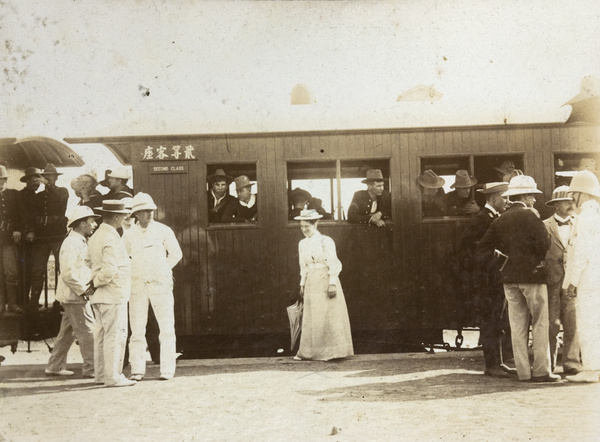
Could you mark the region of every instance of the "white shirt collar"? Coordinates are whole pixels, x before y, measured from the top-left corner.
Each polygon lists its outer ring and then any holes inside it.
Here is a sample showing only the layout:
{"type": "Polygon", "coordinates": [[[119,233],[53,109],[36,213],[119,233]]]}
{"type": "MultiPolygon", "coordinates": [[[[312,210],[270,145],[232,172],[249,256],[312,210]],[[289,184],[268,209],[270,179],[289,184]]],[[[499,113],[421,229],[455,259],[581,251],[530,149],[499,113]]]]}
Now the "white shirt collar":
{"type": "Polygon", "coordinates": [[[240,200],[239,199],[239,203],[243,206],[250,208],[253,207],[256,201],[256,196],[255,194],[251,194],[251,196],[248,202],[246,203],[240,200]]]}
{"type": "Polygon", "coordinates": [[[485,206],[491,213],[498,216],[500,215],[498,211],[493,208],[492,206],[486,203],[485,206]]]}

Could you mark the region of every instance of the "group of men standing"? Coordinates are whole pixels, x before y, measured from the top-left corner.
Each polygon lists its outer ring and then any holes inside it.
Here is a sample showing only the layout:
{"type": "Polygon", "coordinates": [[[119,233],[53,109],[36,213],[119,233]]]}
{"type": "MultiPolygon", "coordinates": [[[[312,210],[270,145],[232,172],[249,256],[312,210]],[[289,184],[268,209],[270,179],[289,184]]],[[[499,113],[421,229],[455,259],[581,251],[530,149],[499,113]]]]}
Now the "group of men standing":
{"type": "Polygon", "coordinates": [[[96,190],[97,181],[93,174],[84,174],[72,181],[72,186],[81,201],[65,215],[68,199],[68,190],[55,185],[60,174],[53,165],[47,165],[43,172],[35,168],[27,168],[21,180],[27,184],[22,191],[6,189],[8,175],[5,167],[0,165],[0,244],[1,248],[0,313],[22,314],[23,310],[18,305],[19,278],[17,245],[24,241],[31,242],[31,297],[27,306],[37,311],[49,254],[55,253],[58,274],[55,299],[60,302],[63,311],[60,330],[45,371],[49,376],[69,376],[75,373],[66,369],[67,355],[72,344],[77,340],[83,359],[82,375],[106,386],[132,386],[144,377],[146,369],[146,329],[149,305],[153,309],[160,331],[160,379],[169,380],[175,375],[176,347],[172,268],[182,259],[182,252],[172,229],[154,220],[154,212],[158,209],[150,195],[142,192],[135,194],[127,184],[129,173],[126,167],[107,172],[104,183],[110,190],[105,196],[96,190]],[[122,374],[129,326],[132,330],[129,345],[131,375],[129,380],[122,374]],[[45,187],[44,191],[36,193],[43,180],[45,187]],[[128,222],[134,216],[136,223],[128,222]]]}
{"type": "Polygon", "coordinates": [[[480,337],[484,352],[486,375],[500,377],[516,374],[521,381],[530,380],[536,382],[555,382],[562,378],[553,373],[557,365],[558,343],[561,322],[563,327],[563,370],[567,380],[575,382],[598,382],[600,368],[600,258],[597,253],[600,248],[600,187],[597,176],[585,169],[574,175],[570,186],[556,187],[551,200],[545,204],[555,207],[554,216],[542,221],[534,207],[537,195],[541,194],[533,178],[525,175],[517,175],[508,182],[487,183],[480,191],[486,195],[486,206],[472,217],[462,236],[461,249],[467,250],[472,260],[472,282],[480,297],[480,337]],[[516,369],[511,369],[504,364],[500,342],[504,332],[509,332],[516,369]],[[530,325],[532,329],[533,364],[530,364],[528,348],[530,325]],[[509,330],[505,322],[505,299],[508,310],[509,330]]]}

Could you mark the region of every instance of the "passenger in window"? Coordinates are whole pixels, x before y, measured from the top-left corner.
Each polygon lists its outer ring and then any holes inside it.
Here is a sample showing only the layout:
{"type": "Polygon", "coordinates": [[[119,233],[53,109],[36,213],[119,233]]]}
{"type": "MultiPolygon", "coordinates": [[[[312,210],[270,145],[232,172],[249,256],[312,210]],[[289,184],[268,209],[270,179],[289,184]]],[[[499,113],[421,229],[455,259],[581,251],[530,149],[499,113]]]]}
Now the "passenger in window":
{"type": "Polygon", "coordinates": [[[450,187],[454,189],[446,195],[448,211],[448,215],[453,216],[462,216],[474,214],[479,212],[480,208],[475,199],[472,189],[477,184],[477,180],[473,177],[469,175],[468,171],[464,170],[457,170],[455,177],[455,181],[450,187]]]}
{"type": "Polygon", "coordinates": [[[257,195],[251,193],[252,184],[246,175],[241,175],[235,178],[236,190],[238,198],[236,202],[228,206],[223,213],[222,222],[231,223],[252,223],[257,222],[258,218],[257,209],[257,195]]]}
{"type": "Polygon", "coordinates": [[[289,211],[289,219],[292,220],[297,216],[299,216],[302,210],[314,210],[322,216],[322,219],[332,219],[332,215],[327,212],[322,206],[322,200],[314,197],[306,190],[299,188],[295,188],[291,193],[290,197],[291,201],[291,208],[289,211]]]}
{"type": "Polygon", "coordinates": [[[432,169],[427,169],[416,179],[421,187],[422,199],[422,217],[441,217],[446,215],[447,210],[445,194],[443,187],[446,181],[441,177],[439,177],[432,169]]]}
{"type": "Polygon", "coordinates": [[[207,195],[208,215],[209,223],[221,223],[224,212],[229,205],[234,205],[237,201],[235,197],[229,193],[229,185],[233,182],[233,178],[225,173],[223,169],[217,169],[214,174],[208,176],[207,180],[210,188],[207,195]]]}
{"type": "Polygon", "coordinates": [[[513,162],[509,160],[505,160],[500,166],[493,168],[498,172],[498,176],[501,181],[509,183],[511,179],[515,176],[523,175],[523,172],[519,169],[516,168],[513,162]]]}
{"type": "Polygon", "coordinates": [[[366,178],[361,182],[367,185],[367,190],[357,191],[354,195],[348,211],[348,221],[352,223],[370,224],[380,227],[384,227],[391,216],[391,200],[389,192],[384,190],[384,179],[381,170],[377,169],[371,169],[366,171],[366,178]]]}

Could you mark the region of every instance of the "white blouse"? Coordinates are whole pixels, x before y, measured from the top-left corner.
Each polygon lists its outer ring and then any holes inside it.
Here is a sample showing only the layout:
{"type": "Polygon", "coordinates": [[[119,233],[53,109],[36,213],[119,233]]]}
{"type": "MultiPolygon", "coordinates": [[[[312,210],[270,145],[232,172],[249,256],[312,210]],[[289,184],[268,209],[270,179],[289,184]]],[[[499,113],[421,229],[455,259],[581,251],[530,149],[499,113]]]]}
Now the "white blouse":
{"type": "Polygon", "coordinates": [[[337,257],[335,242],[330,237],[323,235],[317,230],[311,237],[302,239],[299,243],[299,254],[300,272],[301,278],[300,285],[304,286],[307,274],[311,268],[328,267],[329,281],[330,284],[336,284],[338,280],[338,276],[342,269],[342,264],[337,257]]]}

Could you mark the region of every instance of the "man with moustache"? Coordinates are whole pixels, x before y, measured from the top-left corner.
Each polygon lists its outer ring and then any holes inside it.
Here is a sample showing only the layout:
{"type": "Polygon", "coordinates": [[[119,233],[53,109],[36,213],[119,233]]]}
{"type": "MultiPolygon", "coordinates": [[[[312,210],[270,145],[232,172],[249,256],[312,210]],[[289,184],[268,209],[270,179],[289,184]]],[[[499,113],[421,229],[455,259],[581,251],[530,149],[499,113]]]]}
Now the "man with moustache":
{"type": "Polygon", "coordinates": [[[559,186],[553,192],[551,200],[547,201],[546,205],[555,207],[555,214],[543,221],[551,239],[551,244],[546,256],[549,317],[549,332],[551,363],[552,371],[556,368],[558,351],[558,339],[561,323],[563,327],[563,347],[562,356],[563,372],[569,375],[578,374],[581,368],[575,309],[575,299],[564,295],[562,285],[565,273],[565,268],[567,256],[566,251],[573,229],[573,199],[569,194],[568,186],[559,186]]]}
{"type": "Polygon", "coordinates": [[[492,223],[496,219],[508,208],[508,197],[503,195],[508,189],[508,184],[504,182],[485,183],[484,188],[477,190],[485,195],[486,201],[484,208],[475,214],[470,220],[464,231],[460,241],[461,259],[461,284],[463,289],[474,292],[478,299],[480,319],[480,340],[483,348],[485,368],[483,373],[487,376],[498,377],[508,377],[508,369],[502,370],[501,339],[504,331],[509,333],[509,326],[502,314],[505,301],[503,287],[499,277],[499,268],[497,260],[490,254],[477,254],[477,245],[492,223]]]}
{"type": "Polygon", "coordinates": [[[46,375],[63,376],[73,376],[74,372],[66,369],[67,355],[75,339],[77,340],[83,361],[82,376],[88,378],[94,378],[94,344],[93,335],[94,317],[88,298],[94,293],[94,289],[90,286],[92,272],[89,264],[87,239],[91,236],[97,227],[96,219],[101,217],[86,206],[76,206],[70,211],[67,226],[71,229],[67,237],[63,242],[60,249],[59,259],[62,269],[58,279],[56,291],[56,300],[60,302],[64,311],[58,336],[45,370],[46,375]]]}

